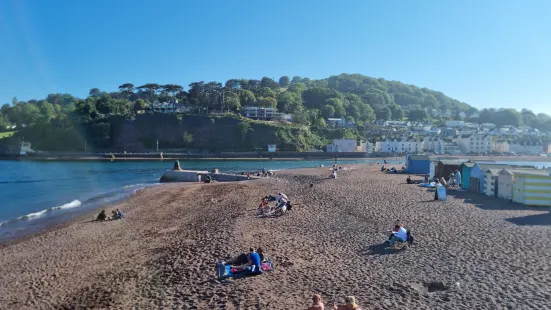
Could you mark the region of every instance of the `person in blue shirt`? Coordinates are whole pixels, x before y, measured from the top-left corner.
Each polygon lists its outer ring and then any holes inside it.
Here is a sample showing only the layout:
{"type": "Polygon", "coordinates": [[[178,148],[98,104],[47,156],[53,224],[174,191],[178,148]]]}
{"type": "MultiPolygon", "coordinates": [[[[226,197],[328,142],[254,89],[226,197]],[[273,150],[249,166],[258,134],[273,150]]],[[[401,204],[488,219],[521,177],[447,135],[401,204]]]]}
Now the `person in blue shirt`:
{"type": "Polygon", "coordinates": [[[261,262],[260,255],[253,249],[255,248],[250,248],[249,251],[249,260],[248,264],[247,271],[254,273],[258,273],[261,272],[261,262]]]}
{"type": "Polygon", "coordinates": [[[116,215],[117,215],[115,219],[122,220],[120,219],[124,219],[124,215],[122,211],[118,209],[116,209],[116,215]]]}

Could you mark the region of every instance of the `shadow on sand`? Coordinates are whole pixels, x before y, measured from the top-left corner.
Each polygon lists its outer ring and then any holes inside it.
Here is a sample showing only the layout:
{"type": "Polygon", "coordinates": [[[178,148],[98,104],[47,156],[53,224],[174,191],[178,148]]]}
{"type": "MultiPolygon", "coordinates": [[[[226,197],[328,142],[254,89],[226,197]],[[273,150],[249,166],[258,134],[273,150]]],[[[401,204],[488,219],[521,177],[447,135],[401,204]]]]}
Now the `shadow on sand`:
{"type": "Polygon", "coordinates": [[[388,243],[383,242],[383,243],[378,244],[370,245],[365,248],[364,249],[365,254],[374,256],[383,255],[396,254],[405,251],[406,248],[404,247],[397,249],[390,249],[388,243]]]}
{"type": "Polygon", "coordinates": [[[487,196],[483,194],[479,193],[472,192],[466,191],[448,191],[447,194],[450,198],[463,199],[465,204],[466,203],[472,204],[481,209],[486,210],[495,210],[522,211],[526,210],[535,211],[544,211],[548,209],[545,207],[536,207],[524,205],[520,203],[513,202],[510,200],[494,197],[487,196]]]}
{"type": "Polygon", "coordinates": [[[514,224],[524,226],[534,226],[534,225],[538,226],[551,225],[551,213],[540,213],[542,214],[537,214],[521,217],[511,218],[505,219],[508,221],[514,224]]]}

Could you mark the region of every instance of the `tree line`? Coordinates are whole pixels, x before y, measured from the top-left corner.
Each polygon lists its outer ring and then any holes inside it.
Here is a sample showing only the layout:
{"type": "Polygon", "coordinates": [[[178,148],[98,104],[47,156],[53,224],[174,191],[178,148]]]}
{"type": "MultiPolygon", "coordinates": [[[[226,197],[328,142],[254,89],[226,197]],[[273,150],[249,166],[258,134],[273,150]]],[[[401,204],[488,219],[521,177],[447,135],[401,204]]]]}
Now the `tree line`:
{"type": "Polygon", "coordinates": [[[50,94],[41,100],[18,101],[15,97],[11,104],[4,104],[0,110],[0,129],[11,125],[43,128],[47,125],[64,129],[93,122],[115,116],[128,118],[143,110],[147,110],[156,101],[190,106],[193,113],[204,114],[215,110],[233,113],[239,113],[244,107],[253,106],[278,109],[279,112],[293,114],[293,123],[325,128],[327,118],[344,118],[358,126],[373,123],[376,119],[426,121],[457,119],[461,112],[471,116],[478,112],[479,116],[467,120],[476,122],[518,126],[523,124],[546,131],[551,130],[551,117],[542,113],[537,114],[528,110],[517,111],[513,109],[484,109],[480,111],[465,103],[446,96],[441,92],[393,81],[356,74],[341,74],[324,79],[314,80],[297,76],[293,77],[283,76],[276,81],[266,76],[259,80],[253,79],[230,79],[223,84],[218,82],[193,82],[185,89],[182,85],[149,83],[137,86],[131,83],[120,84],[117,91],[107,92],[93,87],[86,98],[78,98],[69,94],[50,94]]]}

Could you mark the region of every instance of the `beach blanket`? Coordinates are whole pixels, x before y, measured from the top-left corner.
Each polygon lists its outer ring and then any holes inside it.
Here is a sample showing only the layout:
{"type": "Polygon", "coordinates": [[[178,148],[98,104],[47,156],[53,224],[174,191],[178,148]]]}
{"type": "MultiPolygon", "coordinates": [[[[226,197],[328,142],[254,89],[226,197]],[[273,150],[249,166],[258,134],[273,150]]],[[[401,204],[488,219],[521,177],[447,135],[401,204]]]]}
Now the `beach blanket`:
{"type": "MultiPolygon", "coordinates": [[[[244,271],[238,272],[235,268],[231,268],[231,266],[222,264],[222,261],[217,261],[217,276],[219,280],[225,279],[230,277],[237,278],[244,277],[261,274],[262,273],[253,273],[248,271],[244,271]]],[[[267,256],[261,264],[261,268],[262,272],[266,272],[275,270],[275,269],[271,261],[267,256]]]]}
{"type": "Polygon", "coordinates": [[[434,182],[430,182],[432,183],[420,183],[419,186],[421,187],[432,188],[436,187],[436,183],[434,182]]]}

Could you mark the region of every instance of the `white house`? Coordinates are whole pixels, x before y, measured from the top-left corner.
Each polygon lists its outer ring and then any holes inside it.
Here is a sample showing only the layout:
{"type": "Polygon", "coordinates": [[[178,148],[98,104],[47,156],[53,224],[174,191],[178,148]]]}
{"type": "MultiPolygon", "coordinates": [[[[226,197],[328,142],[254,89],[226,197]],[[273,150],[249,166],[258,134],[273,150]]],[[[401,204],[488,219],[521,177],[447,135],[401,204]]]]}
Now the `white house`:
{"type": "Polygon", "coordinates": [[[439,137],[425,137],[424,141],[423,142],[423,149],[426,151],[434,152],[435,153],[443,153],[444,151],[444,144],[445,142],[439,137]]]}
{"type": "Polygon", "coordinates": [[[443,145],[443,153],[446,154],[454,154],[452,155],[460,154],[461,152],[461,151],[458,144],[455,142],[444,142],[443,145]]]}
{"type": "Polygon", "coordinates": [[[419,141],[412,138],[404,138],[400,139],[389,139],[382,141],[377,141],[375,145],[375,152],[388,153],[419,153],[423,151],[423,141],[419,141]]]}
{"type": "Polygon", "coordinates": [[[336,139],[331,143],[333,144],[329,144],[325,147],[327,148],[327,152],[366,152],[366,144],[364,143],[358,143],[358,141],[350,139],[336,139]]]}
{"type": "Polygon", "coordinates": [[[446,127],[464,127],[465,125],[465,121],[453,120],[449,120],[445,122],[446,127]]]}
{"type": "Polygon", "coordinates": [[[474,134],[469,135],[459,135],[453,139],[458,145],[461,151],[465,153],[492,153],[492,136],[488,135],[474,134]]]}
{"type": "Polygon", "coordinates": [[[521,154],[538,155],[542,153],[543,151],[543,145],[542,143],[538,141],[524,140],[516,140],[518,141],[513,141],[509,142],[509,152],[521,154]]]}
{"type": "Polygon", "coordinates": [[[265,120],[279,120],[292,122],[292,116],[284,113],[280,113],[274,108],[250,107],[243,107],[242,112],[243,116],[254,119],[265,120]]]}

